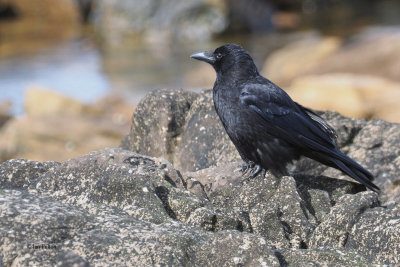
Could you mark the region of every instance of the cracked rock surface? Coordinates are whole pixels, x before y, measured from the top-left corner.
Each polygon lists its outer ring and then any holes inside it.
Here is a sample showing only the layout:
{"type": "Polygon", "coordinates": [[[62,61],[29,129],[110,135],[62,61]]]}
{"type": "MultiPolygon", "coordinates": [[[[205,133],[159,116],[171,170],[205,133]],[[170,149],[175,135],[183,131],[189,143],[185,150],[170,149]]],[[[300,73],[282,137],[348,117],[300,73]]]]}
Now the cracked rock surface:
{"type": "Polygon", "coordinates": [[[123,147],[134,151],[117,148],[108,148],[60,163],[14,159],[0,164],[0,266],[116,266],[120,265],[147,266],[366,266],[373,264],[395,266],[400,264],[400,216],[399,191],[400,125],[377,120],[370,121],[347,119],[332,111],[322,114],[338,131],[340,147],[376,175],[375,181],[382,189],[380,196],[338,172],[307,159],[302,159],[290,166],[291,176],[275,177],[269,173],[264,177],[258,176],[246,182],[238,170],[241,163],[213,110],[209,90],[199,94],[180,92],[172,94],[164,90],[154,92],[139,105],[140,109],[132,116],[135,122],[129,137],[124,140],[123,147]],[[151,143],[151,135],[158,135],[155,142],[151,143]],[[162,108],[155,114],[154,109],[157,105],[162,108]]]}

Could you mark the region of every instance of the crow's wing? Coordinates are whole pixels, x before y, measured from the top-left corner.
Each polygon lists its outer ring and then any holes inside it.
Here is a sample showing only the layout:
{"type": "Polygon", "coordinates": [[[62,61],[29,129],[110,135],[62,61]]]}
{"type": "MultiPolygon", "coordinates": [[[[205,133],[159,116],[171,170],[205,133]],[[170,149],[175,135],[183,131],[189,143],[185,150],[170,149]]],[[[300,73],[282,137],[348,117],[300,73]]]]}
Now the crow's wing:
{"type": "Polygon", "coordinates": [[[256,113],[255,115],[261,116],[266,123],[268,133],[300,148],[310,149],[322,152],[333,152],[330,150],[336,146],[330,135],[313,119],[292,101],[291,99],[283,90],[271,83],[272,84],[247,84],[241,88],[240,100],[243,105],[256,113]]]}
{"type": "Polygon", "coordinates": [[[334,140],[336,141],[337,137],[338,137],[336,131],[322,118],[312,110],[301,105],[296,102],[294,103],[307,114],[316,124],[334,140]]]}
{"type": "Polygon", "coordinates": [[[356,162],[338,150],[334,142],[331,137],[333,129],[315,113],[300,106],[291,100],[291,99],[283,90],[271,83],[265,84],[247,84],[241,89],[240,102],[248,109],[254,111],[254,116],[260,116],[266,125],[266,130],[269,134],[281,139],[303,151],[315,156],[313,158],[324,163],[341,170],[372,190],[378,192],[379,188],[371,182],[373,175],[356,162]]]}

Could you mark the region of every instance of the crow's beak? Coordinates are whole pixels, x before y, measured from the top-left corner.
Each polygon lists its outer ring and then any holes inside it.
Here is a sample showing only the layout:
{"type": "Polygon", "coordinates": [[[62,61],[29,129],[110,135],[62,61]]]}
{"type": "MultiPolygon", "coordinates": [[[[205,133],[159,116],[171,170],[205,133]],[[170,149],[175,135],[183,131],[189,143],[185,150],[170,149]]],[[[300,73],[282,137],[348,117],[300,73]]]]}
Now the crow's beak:
{"type": "Polygon", "coordinates": [[[215,59],[213,55],[214,51],[205,51],[201,52],[198,52],[191,55],[190,57],[198,60],[206,62],[210,64],[214,64],[215,63],[215,59]]]}

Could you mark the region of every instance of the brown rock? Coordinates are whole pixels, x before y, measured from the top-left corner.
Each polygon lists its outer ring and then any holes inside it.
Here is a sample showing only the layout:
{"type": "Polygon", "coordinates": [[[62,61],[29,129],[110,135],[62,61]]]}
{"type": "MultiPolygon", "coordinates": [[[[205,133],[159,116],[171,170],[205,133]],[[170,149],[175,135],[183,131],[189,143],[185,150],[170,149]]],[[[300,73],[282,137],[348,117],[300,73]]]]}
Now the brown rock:
{"type": "Polygon", "coordinates": [[[289,84],[292,79],[302,74],[318,65],[320,61],[336,52],[340,48],[341,40],[336,37],[326,37],[312,36],[290,44],[272,53],[265,63],[262,70],[262,74],[269,79],[281,86],[289,84]]]}
{"type": "Polygon", "coordinates": [[[400,81],[400,51],[400,31],[395,28],[383,28],[371,28],[349,39],[342,46],[342,41],[336,37],[307,37],[304,39],[290,44],[272,53],[265,63],[263,69],[262,74],[274,82],[281,86],[286,86],[295,78],[299,76],[314,74],[321,74],[343,72],[357,74],[364,74],[375,75],[385,77],[396,81],[400,81]]]}
{"type": "Polygon", "coordinates": [[[5,160],[11,158],[22,158],[45,161],[46,160],[63,161],[72,157],[76,157],[94,149],[98,149],[106,147],[117,147],[124,134],[128,131],[129,127],[125,125],[119,125],[107,119],[99,119],[88,116],[75,117],[54,115],[45,117],[29,116],[21,118],[15,118],[11,120],[5,125],[0,133],[0,160],[5,160]]]}
{"type": "Polygon", "coordinates": [[[27,89],[25,96],[25,102],[24,100],[25,110],[26,114],[30,116],[51,116],[56,114],[61,115],[69,115],[76,116],[83,113],[90,111],[90,106],[83,103],[79,101],[66,96],[61,95],[57,92],[46,89],[39,86],[32,86],[27,89]]]}
{"type": "Polygon", "coordinates": [[[293,81],[288,92],[294,100],[308,107],[319,110],[334,110],[346,116],[361,118],[379,118],[393,122],[400,122],[400,108],[398,104],[398,99],[400,99],[400,83],[396,83],[386,79],[369,75],[358,75],[339,73],[299,77],[293,81]]]}
{"type": "Polygon", "coordinates": [[[11,117],[10,113],[10,109],[12,105],[11,101],[2,101],[4,102],[0,102],[0,129],[11,117]]]}
{"type": "Polygon", "coordinates": [[[365,31],[335,53],[325,58],[310,69],[305,72],[305,74],[321,74],[335,72],[347,72],[351,73],[376,75],[388,78],[396,81],[400,81],[400,30],[393,28],[373,28],[365,31]]]}
{"type": "Polygon", "coordinates": [[[24,117],[10,119],[0,131],[0,161],[12,158],[25,158],[35,160],[50,160],[63,161],[69,158],[81,155],[93,150],[108,147],[117,147],[124,135],[129,132],[130,116],[134,108],[120,98],[113,96],[106,97],[97,101],[91,106],[51,91],[36,87],[28,89],[25,101],[25,105],[27,112],[24,117]]]}

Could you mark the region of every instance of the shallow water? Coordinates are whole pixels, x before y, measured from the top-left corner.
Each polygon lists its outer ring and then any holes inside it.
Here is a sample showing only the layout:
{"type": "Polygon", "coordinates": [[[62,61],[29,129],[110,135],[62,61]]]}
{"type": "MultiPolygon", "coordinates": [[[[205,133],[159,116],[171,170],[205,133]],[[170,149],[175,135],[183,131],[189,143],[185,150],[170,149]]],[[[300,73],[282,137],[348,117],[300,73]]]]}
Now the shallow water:
{"type": "Polygon", "coordinates": [[[23,101],[24,93],[30,86],[39,86],[53,90],[82,101],[89,103],[104,95],[113,94],[121,95],[131,102],[137,102],[150,91],[159,88],[177,89],[181,88],[194,90],[207,87],[212,87],[215,76],[212,68],[201,62],[192,60],[189,56],[194,52],[214,48],[226,42],[235,42],[240,43],[250,50],[261,68],[264,59],[269,52],[293,39],[298,38],[299,34],[276,34],[252,36],[238,36],[207,42],[185,43],[156,43],[150,44],[136,39],[121,46],[105,49],[101,49],[92,34],[82,33],[80,35],[62,39],[49,45],[48,40],[43,40],[43,46],[34,51],[24,52],[26,44],[14,46],[11,55],[5,55],[0,52],[0,102],[9,101],[13,103],[11,114],[20,115],[24,113],[23,101]]]}
{"type": "MultiPolygon", "coordinates": [[[[23,115],[23,96],[27,88],[32,85],[44,87],[85,102],[91,102],[106,94],[121,95],[126,99],[132,102],[137,102],[150,91],[158,88],[185,89],[193,89],[208,88],[212,87],[215,75],[212,69],[204,63],[192,60],[188,57],[194,52],[211,49],[228,42],[234,42],[242,45],[250,52],[259,68],[261,68],[267,56],[274,50],[297,39],[318,33],[307,31],[300,31],[293,33],[262,33],[228,36],[222,37],[216,40],[190,43],[186,42],[147,42],[136,37],[124,40],[123,44],[110,48],[99,44],[92,30],[85,27],[64,32],[55,25],[34,25],[29,21],[14,25],[0,23],[0,104],[8,100],[13,103],[11,113],[15,115],[23,115]]],[[[398,9],[399,5],[389,1],[385,1],[390,6],[380,5],[376,12],[374,19],[368,17],[369,21],[388,23],[399,22],[398,9]]],[[[339,24],[339,29],[346,34],[357,31],[356,23],[347,22],[346,28],[339,24]]]]}
{"type": "Polygon", "coordinates": [[[101,57],[99,52],[95,46],[87,45],[84,40],[69,40],[53,47],[44,49],[32,55],[26,56],[11,56],[6,58],[2,58],[0,62],[0,101],[9,100],[13,103],[12,114],[19,115],[23,113],[23,96],[26,89],[31,86],[39,86],[57,91],[63,94],[80,100],[86,102],[90,102],[105,94],[111,89],[108,80],[101,67],[101,57]]]}

